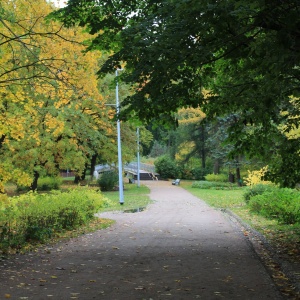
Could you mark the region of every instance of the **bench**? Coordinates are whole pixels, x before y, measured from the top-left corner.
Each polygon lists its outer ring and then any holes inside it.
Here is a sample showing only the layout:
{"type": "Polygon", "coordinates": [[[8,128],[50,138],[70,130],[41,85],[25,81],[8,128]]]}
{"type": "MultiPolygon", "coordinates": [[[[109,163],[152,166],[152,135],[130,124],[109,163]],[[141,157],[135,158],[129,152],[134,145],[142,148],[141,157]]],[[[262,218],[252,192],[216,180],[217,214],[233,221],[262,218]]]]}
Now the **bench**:
{"type": "Polygon", "coordinates": [[[172,181],[172,185],[179,185],[180,183],[180,179],[177,179],[172,181]]]}

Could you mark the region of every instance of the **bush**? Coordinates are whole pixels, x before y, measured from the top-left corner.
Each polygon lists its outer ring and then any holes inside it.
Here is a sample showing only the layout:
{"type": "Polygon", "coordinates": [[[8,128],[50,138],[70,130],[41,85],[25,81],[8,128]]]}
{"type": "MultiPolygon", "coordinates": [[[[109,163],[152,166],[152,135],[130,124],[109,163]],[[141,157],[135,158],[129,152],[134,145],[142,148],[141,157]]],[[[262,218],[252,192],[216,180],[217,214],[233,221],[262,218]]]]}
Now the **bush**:
{"type": "Polygon", "coordinates": [[[118,174],[114,171],[107,171],[109,172],[104,172],[97,181],[102,192],[103,191],[112,191],[118,182],[118,174]]]}
{"type": "MultiPolygon", "coordinates": [[[[43,178],[39,178],[38,183],[37,190],[40,191],[44,191],[59,190],[61,186],[62,182],[62,178],[60,177],[41,177],[43,178]]],[[[30,187],[26,186],[18,186],[17,189],[17,191],[29,191],[30,189],[30,187]]]]}
{"type": "Polygon", "coordinates": [[[300,223],[300,193],[296,190],[285,188],[274,188],[270,191],[266,191],[262,194],[259,194],[250,198],[249,205],[250,209],[254,212],[258,213],[268,218],[273,219],[277,219],[279,223],[287,224],[291,224],[300,223]]]}
{"type": "Polygon", "coordinates": [[[58,190],[48,194],[29,193],[16,197],[12,197],[0,202],[0,249],[3,253],[12,248],[19,248],[29,241],[37,241],[42,242],[52,237],[54,233],[67,229],[73,229],[90,221],[94,218],[94,214],[102,208],[109,206],[109,201],[96,191],[81,188],[75,189],[63,193],[58,190]]]}
{"type": "Polygon", "coordinates": [[[205,176],[205,180],[209,181],[220,182],[227,182],[229,181],[228,176],[227,174],[208,174],[205,176]]]}
{"type": "Polygon", "coordinates": [[[59,190],[61,186],[62,182],[62,178],[60,177],[43,177],[38,180],[38,188],[36,188],[40,191],[44,191],[59,190]]]}
{"type": "Polygon", "coordinates": [[[204,180],[206,175],[209,173],[207,169],[204,169],[200,167],[196,168],[195,168],[191,170],[193,177],[196,180],[204,180]]]}
{"type": "Polygon", "coordinates": [[[192,188],[205,189],[213,189],[218,190],[231,189],[235,189],[239,188],[235,185],[230,184],[232,183],[226,182],[219,182],[201,181],[200,181],[193,182],[192,187],[192,188]]]}
{"type": "Polygon", "coordinates": [[[272,189],[277,189],[274,185],[266,184],[257,184],[251,187],[248,187],[243,195],[245,202],[248,203],[253,196],[259,195],[263,194],[263,193],[268,191],[272,191],[272,189]]]}
{"type": "Polygon", "coordinates": [[[179,174],[179,169],[176,164],[170,157],[166,156],[161,156],[163,157],[160,157],[154,162],[156,170],[160,175],[160,177],[165,179],[170,178],[175,178],[180,177],[179,174]]]}

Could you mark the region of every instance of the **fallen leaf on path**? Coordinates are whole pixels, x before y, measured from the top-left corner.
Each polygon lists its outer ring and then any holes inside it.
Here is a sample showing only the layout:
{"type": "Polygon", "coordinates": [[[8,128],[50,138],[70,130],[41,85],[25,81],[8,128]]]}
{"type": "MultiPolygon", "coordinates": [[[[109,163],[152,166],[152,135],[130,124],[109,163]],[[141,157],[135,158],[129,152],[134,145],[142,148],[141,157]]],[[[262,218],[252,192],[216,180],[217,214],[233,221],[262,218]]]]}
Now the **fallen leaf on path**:
{"type": "Polygon", "coordinates": [[[226,278],[221,281],[225,281],[223,282],[229,282],[233,280],[233,278],[231,276],[227,276],[226,278]]]}

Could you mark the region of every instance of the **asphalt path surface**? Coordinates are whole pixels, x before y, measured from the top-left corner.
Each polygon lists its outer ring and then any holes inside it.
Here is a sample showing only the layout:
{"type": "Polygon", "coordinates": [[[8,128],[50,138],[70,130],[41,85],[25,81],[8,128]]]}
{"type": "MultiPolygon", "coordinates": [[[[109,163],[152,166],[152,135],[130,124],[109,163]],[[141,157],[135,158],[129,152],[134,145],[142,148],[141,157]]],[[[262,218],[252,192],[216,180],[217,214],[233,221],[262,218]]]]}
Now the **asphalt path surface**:
{"type": "Polygon", "coordinates": [[[151,191],[150,197],[155,201],[146,210],[135,213],[102,213],[100,217],[115,219],[116,223],[112,227],[43,249],[33,253],[18,256],[14,259],[0,261],[0,299],[91,299],[126,300],[145,299],[149,300],[172,299],[244,299],[282,299],[270,276],[239,227],[220,211],[212,208],[179,186],[173,186],[170,182],[150,181],[144,183],[150,187],[151,191]]]}

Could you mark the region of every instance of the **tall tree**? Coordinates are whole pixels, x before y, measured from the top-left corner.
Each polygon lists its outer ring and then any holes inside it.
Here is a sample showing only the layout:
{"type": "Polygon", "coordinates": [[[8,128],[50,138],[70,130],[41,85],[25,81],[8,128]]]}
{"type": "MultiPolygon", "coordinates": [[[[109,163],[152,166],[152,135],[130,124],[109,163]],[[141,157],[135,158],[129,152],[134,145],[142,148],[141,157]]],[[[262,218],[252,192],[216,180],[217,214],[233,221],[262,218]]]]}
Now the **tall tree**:
{"type": "Polygon", "coordinates": [[[0,22],[4,26],[1,31],[3,43],[0,47],[1,54],[0,60],[2,84],[0,88],[1,95],[0,102],[0,152],[1,156],[0,171],[1,190],[6,181],[11,180],[15,181],[19,184],[30,185],[33,190],[37,188],[37,181],[40,176],[48,174],[57,175],[60,169],[76,169],[80,175],[95,154],[103,153],[104,145],[115,145],[110,136],[115,136],[115,126],[109,120],[109,115],[105,104],[105,100],[99,92],[96,72],[98,65],[99,52],[82,53],[85,48],[82,42],[90,37],[87,33],[83,33],[81,28],[62,29],[60,24],[50,21],[45,22],[44,17],[52,11],[53,7],[43,0],[32,1],[15,0],[1,2],[1,10],[5,6],[5,13],[11,12],[10,18],[6,17],[5,21],[0,22]]]}
{"type": "MultiPolygon", "coordinates": [[[[142,119],[150,120],[154,117],[162,121],[172,119],[177,109],[183,106],[201,107],[209,118],[235,113],[240,116],[229,129],[229,137],[238,152],[245,151],[255,155],[265,156],[266,148],[275,141],[283,140],[282,133],[275,129],[278,125],[287,122],[286,117],[281,114],[281,110],[290,110],[295,117],[300,112],[292,109],[289,100],[290,96],[299,96],[299,81],[300,77],[299,60],[300,43],[299,0],[254,1],[240,0],[218,1],[176,0],[152,1],[99,1],[69,0],[67,7],[55,13],[55,17],[61,20],[68,26],[76,24],[87,25],[91,33],[99,32],[88,49],[105,49],[114,51],[102,67],[100,72],[108,72],[125,62],[127,71],[122,74],[123,80],[133,83],[134,93],[125,100],[123,113],[126,118],[136,114],[142,119]],[[212,91],[208,100],[201,92],[204,86],[212,91]],[[255,134],[249,134],[248,125],[255,126],[255,134]]],[[[287,144],[279,144],[277,154],[284,160],[289,154],[283,151],[287,144]]],[[[274,178],[285,185],[284,177],[286,172],[279,174],[275,171],[274,178]]],[[[292,184],[300,179],[297,169],[290,169],[295,179],[292,184]]],[[[293,155],[299,151],[293,144],[293,155]]],[[[297,119],[289,120],[298,126],[297,119]]]]}
{"type": "Polygon", "coordinates": [[[196,157],[201,159],[201,165],[204,170],[206,167],[207,145],[207,130],[205,124],[205,115],[200,108],[194,109],[188,108],[190,109],[180,109],[178,112],[178,120],[179,126],[176,132],[178,147],[178,151],[176,156],[178,161],[187,162],[191,157],[196,157]]]}

